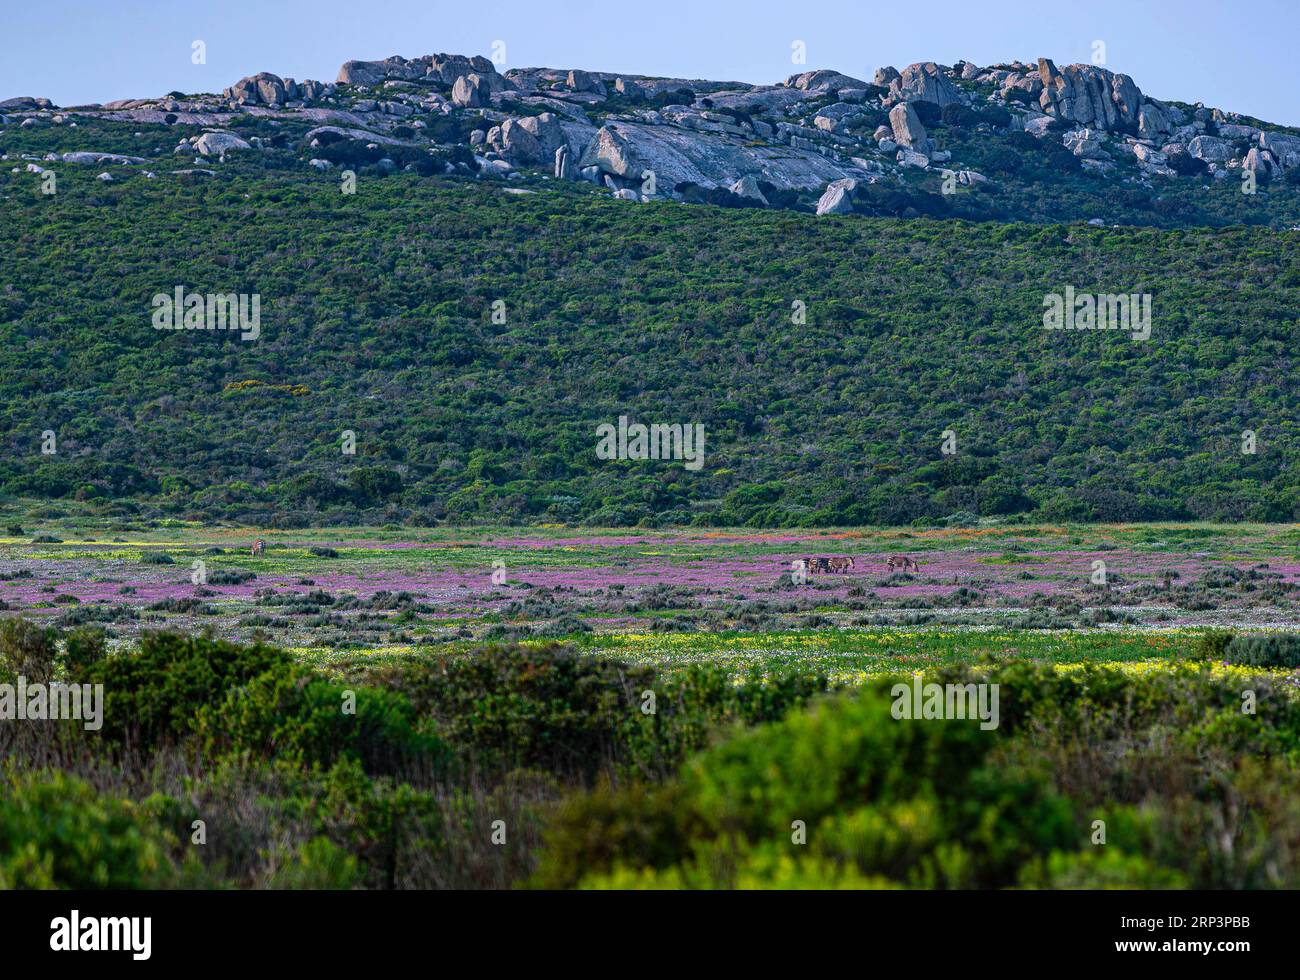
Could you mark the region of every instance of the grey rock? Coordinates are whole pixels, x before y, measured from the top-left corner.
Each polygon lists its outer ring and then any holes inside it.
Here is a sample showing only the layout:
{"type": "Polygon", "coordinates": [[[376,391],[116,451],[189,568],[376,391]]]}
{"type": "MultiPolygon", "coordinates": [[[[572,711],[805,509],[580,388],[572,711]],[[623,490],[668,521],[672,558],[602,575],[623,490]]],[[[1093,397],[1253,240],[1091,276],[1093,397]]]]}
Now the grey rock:
{"type": "Polygon", "coordinates": [[[572,92],[587,93],[603,96],[607,93],[604,84],[597,78],[585,71],[574,69],[568,73],[566,85],[572,92]]]}
{"type": "MultiPolygon", "coordinates": [[[[579,162],[579,167],[598,167],[601,172],[639,181],[643,170],[654,170],[658,186],[666,192],[687,181],[703,187],[729,186],[742,174],[751,174],[781,189],[811,189],[825,186],[826,182],[853,175],[856,169],[820,152],[825,148],[810,142],[805,150],[793,145],[801,137],[790,135],[791,145],[765,143],[726,134],[702,133],[676,127],[634,122],[609,122],[590,138],[579,162]]],[[[565,124],[574,146],[581,130],[565,124]]],[[[818,130],[809,129],[805,131],[823,136],[818,130]]]]}
{"type": "Polygon", "coordinates": [[[1243,161],[1243,169],[1259,173],[1264,173],[1271,176],[1275,172],[1280,170],[1274,157],[1268,150],[1257,147],[1251,147],[1243,161]]]}
{"type": "Polygon", "coordinates": [[[142,165],[148,161],[144,158],[111,153],[88,151],[76,151],[62,154],[59,158],[65,162],[81,164],[95,164],[108,163],[124,165],[142,165]]]}
{"type": "Polygon", "coordinates": [[[857,181],[850,179],[833,181],[826,189],[817,202],[816,215],[839,214],[848,214],[853,212],[852,191],[857,187],[857,181]]]}
{"type": "Polygon", "coordinates": [[[1002,91],[1004,95],[1014,90],[1024,91],[1037,100],[1043,88],[1043,83],[1037,71],[1035,71],[1030,73],[1009,75],[1003,82],[1002,91]]]}
{"type": "Polygon", "coordinates": [[[961,92],[934,61],[910,65],[901,72],[899,77],[890,82],[890,99],[894,101],[927,101],[943,106],[961,101],[961,92]]]}
{"type": "Polygon", "coordinates": [[[1068,121],[1105,130],[1115,130],[1129,124],[1138,125],[1142,99],[1140,91],[1129,76],[1114,73],[1094,65],[1071,65],[1059,70],[1050,59],[1039,58],[1039,75],[1045,85],[1039,97],[1039,105],[1046,114],[1068,121]]]}
{"type": "Polygon", "coordinates": [[[899,79],[900,75],[899,71],[893,66],[884,66],[877,69],[874,75],[873,81],[876,86],[888,88],[895,80],[899,79]]]}
{"type": "Polygon", "coordinates": [[[1300,165],[1300,137],[1266,131],[1260,134],[1259,143],[1261,149],[1268,150],[1281,167],[1287,169],[1300,165]]]}
{"type": "Polygon", "coordinates": [[[1157,166],[1163,165],[1167,163],[1167,155],[1153,148],[1141,143],[1133,144],[1133,151],[1137,159],[1142,162],[1157,166]]]}
{"type": "Polygon", "coordinates": [[[1138,132],[1141,137],[1154,139],[1172,131],[1173,125],[1169,117],[1162,107],[1154,103],[1144,102],[1141,106],[1139,112],[1139,125],[1138,132]]]}
{"type": "Polygon", "coordinates": [[[556,149],[563,145],[567,145],[567,137],[558,117],[554,113],[544,112],[537,116],[524,117],[517,120],[518,128],[532,136],[538,145],[543,160],[553,160],[556,149]]]}
{"type": "Polygon", "coordinates": [[[1207,162],[1220,163],[1233,159],[1234,153],[1232,145],[1226,141],[1216,137],[1201,135],[1194,138],[1188,143],[1187,152],[1193,157],[1207,162]]]}
{"type": "Polygon", "coordinates": [[[769,203],[759,188],[757,179],[751,175],[747,175],[734,183],[730,188],[731,192],[743,198],[755,201],[766,207],[769,203]]]}
{"type": "Polygon", "coordinates": [[[490,87],[484,82],[484,78],[476,73],[471,73],[457,78],[453,86],[451,96],[454,104],[463,107],[482,107],[490,104],[490,87]]]}
{"type": "MultiPolygon", "coordinates": [[[[498,146],[503,157],[517,165],[532,165],[542,163],[548,157],[534,134],[523,127],[518,119],[507,119],[498,130],[499,134],[498,140],[489,140],[498,146]]],[[[549,155],[553,160],[553,150],[549,155]]]]}
{"type": "Polygon", "coordinates": [[[643,87],[636,81],[619,77],[614,81],[614,89],[617,94],[628,99],[636,99],[644,97],[645,91],[643,87]]]}
{"type": "Polygon", "coordinates": [[[1115,164],[1111,160],[1083,159],[1081,165],[1085,171],[1097,173],[1106,176],[1112,176],[1116,170],[1115,164]]]}
{"type": "Polygon", "coordinates": [[[1243,139],[1257,140],[1262,131],[1255,126],[1236,124],[1223,124],[1218,126],[1218,135],[1223,138],[1230,139],[1243,139]]]}
{"type": "Polygon", "coordinates": [[[865,82],[837,71],[826,69],[819,69],[790,76],[783,83],[785,87],[808,92],[820,90],[851,88],[862,89],[866,86],[865,82]]]}
{"type": "Polygon", "coordinates": [[[1048,133],[1052,124],[1055,120],[1050,116],[1043,115],[1029,118],[1024,121],[1024,131],[1037,137],[1042,137],[1048,133]]]}
{"type": "Polygon", "coordinates": [[[1085,129],[1068,132],[1063,136],[1063,144],[1079,158],[1087,160],[1107,160],[1111,157],[1104,145],[1101,131],[1085,129]]]}
{"type": "MultiPolygon", "coordinates": [[[[244,77],[228,88],[224,90],[223,95],[227,100],[241,104],[262,104],[272,106],[282,105],[291,96],[286,89],[285,81],[278,76],[268,72],[261,72],[251,76],[244,77]]],[[[295,84],[291,90],[294,96],[297,88],[295,84]]],[[[124,106],[121,108],[137,108],[137,106],[124,106]]]]}
{"type": "Polygon", "coordinates": [[[928,168],[929,164],[929,159],[927,155],[908,148],[903,148],[898,151],[897,160],[902,166],[924,169],[928,168]]]}
{"type": "Polygon", "coordinates": [[[436,55],[424,56],[411,64],[418,70],[422,69],[425,78],[446,85],[454,83],[455,79],[465,74],[474,73],[484,76],[496,76],[499,80],[494,91],[514,87],[505,78],[497,74],[496,67],[489,59],[481,56],[467,57],[463,55],[441,53],[436,55]]]}
{"type": "Polygon", "coordinates": [[[308,131],[303,138],[310,146],[314,140],[319,142],[319,137],[325,135],[380,144],[392,144],[405,145],[402,141],[393,137],[358,128],[334,126],[319,126],[308,131]]]}
{"type": "Polygon", "coordinates": [[[911,147],[927,140],[927,134],[914,108],[905,101],[894,106],[890,111],[889,116],[894,142],[902,146],[911,147]]]}
{"type": "Polygon", "coordinates": [[[6,99],[0,102],[0,111],[11,112],[32,111],[56,108],[48,98],[23,96],[6,99]]]}
{"type": "Polygon", "coordinates": [[[634,145],[627,128],[617,125],[606,125],[599,130],[594,141],[585,151],[579,165],[583,167],[595,166],[603,173],[629,178],[639,177],[642,170],[646,168],[646,161],[642,160],[634,145]]]}
{"type": "Polygon", "coordinates": [[[371,87],[390,79],[408,80],[413,81],[423,77],[427,69],[425,65],[408,63],[406,59],[397,56],[381,61],[348,61],[341,67],[336,80],[341,84],[349,84],[360,87],[371,87]]]}
{"type": "Polygon", "coordinates": [[[232,150],[240,150],[251,149],[251,144],[231,133],[217,132],[203,133],[192,145],[196,151],[204,156],[221,155],[232,150]]]}

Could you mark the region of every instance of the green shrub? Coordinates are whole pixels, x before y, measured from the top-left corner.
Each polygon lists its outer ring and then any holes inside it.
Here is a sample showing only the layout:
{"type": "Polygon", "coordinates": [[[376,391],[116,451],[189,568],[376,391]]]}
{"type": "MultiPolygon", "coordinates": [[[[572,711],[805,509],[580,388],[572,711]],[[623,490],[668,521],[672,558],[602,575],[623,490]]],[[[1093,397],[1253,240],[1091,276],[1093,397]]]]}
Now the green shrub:
{"type": "Polygon", "coordinates": [[[105,631],[100,627],[82,627],[69,631],[64,638],[64,663],[70,680],[77,681],[91,668],[102,661],[107,655],[107,639],[105,631]]]}
{"type": "Polygon", "coordinates": [[[654,779],[675,770],[688,754],[702,747],[719,727],[738,722],[751,724],[774,719],[828,687],[825,677],[790,674],[748,678],[738,684],[729,670],[701,664],[661,678],[651,669],[582,654],[563,644],[489,646],[472,653],[414,662],[376,672],[373,680],[407,696],[425,725],[476,766],[494,770],[529,768],[590,780],[610,766],[654,779]]]}
{"type": "Polygon", "coordinates": [[[948,667],[926,674],[927,682],[1000,684],[999,727],[990,733],[964,721],[895,721],[890,714],[889,680],[875,680],[855,694],[822,700],[775,723],[738,731],[688,762],[676,778],[659,787],[600,788],[567,801],[551,825],[534,884],[546,887],[799,887],[874,886],[990,888],[1003,887],[1290,887],[1300,881],[1300,857],[1289,843],[1300,830],[1295,788],[1300,785],[1300,705],[1267,677],[1252,681],[1252,710],[1244,711],[1240,681],[1192,664],[1140,675],[1096,667],[1066,671],[1017,662],[993,667],[948,667]],[[1099,818],[1106,827],[1105,847],[1090,836],[1099,818]],[[796,821],[802,821],[806,843],[792,841],[796,821]]]}
{"type": "Polygon", "coordinates": [[[562,813],[550,836],[537,882],[550,887],[576,885],[587,876],[615,873],[622,869],[675,867],[680,874],[708,887],[734,887],[740,867],[776,869],[809,861],[851,870],[852,875],[919,887],[998,887],[1015,884],[1021,864],[1034,854],[1069,846],[1077,837],[1068,805],[1029,776],[985,763],[996,736],[968,722],[911,722],[894,720],[887,686],[876,682],[855,697],[822,702],[776,723],[739,733],[689,763],[678,784],[667,787],[650,802],[630,795],[612,802],[593,796],[562,813]],[[594,849],[581,844],[608,838],[624,844],[612,859],[605,843],[594,849]],[[796,820],[806,829],[806,844],[791,840],[796,820]],[[628,823],[651,827],[629,838],[628,823]]]}
{"type": "Polygon", "coordinates": [[[327,766],[342,758],[360,760],[368,771],[392,771],[415,759],[441,766],[447,752],[436,737],[414,730],[412,706],[404,696],[388,690],[363,687],[351,689],[324,679],[306,667],[272,670],[230,689],[222,700],[204,704],[195,711],[194,729],[206,750],[216,755],[231,752],[283,759],[299,764],[327,766]]]}
{"type": "Polygon", "coordinates": [[[1211,662],[1222,662],[1226,649],[1235,636],[1231,631],[1211,629],[1200,636],[1194,648],[1193,655],[1195,659],[1211,662]]]}
{"type": "Polygon", "coordinates": [[[1300,633],[1271,633],[1265,634],[1234,636],[1222,652],[1226,663],[1239,665],[1293,669],[1300,666],[1300,633]]]}
{"type": "Polygon", "coordinates": [[[294,848],[280,848],[273,859],[273,868],[265,883],[269,888],[288,889],[344,890],[354,888],[359,884],[360,872],[356,858],[325,837],[316,837],[294,848]]]}
{"type": "Polygon", "coordinates": [[[173,875],[163,834],[141,808],[128,801],[100,795],[83,781],[58,771],[51,773],[8,776],[0,784],[0,889],[23,888],[115,889],[161,887],[169,883],[173,875]]]}
{"type": "Polygon", "coordinates": [[[31,682],[46,682],[53,676],[57,654],[57,630],[22,619],[12,618],[0,621],[0,674],[15,678],[21,675],[31,682]]]}
{"type": "Polygon", "coordinates": [[[203,707],[223,704],[231,691],[268,672],[289,673],[294,665],[288,653],[260,644],[242,645],[207,637],[191,637],[173,632],[144,633],[137,649],[122,652],[96,663],[81,681],[104,684],[105,696],[104,734],[117,739],[129,738],[137,748],[148,749],[164,742],[180,740],[192,732],[197,714],[203,707]]]}

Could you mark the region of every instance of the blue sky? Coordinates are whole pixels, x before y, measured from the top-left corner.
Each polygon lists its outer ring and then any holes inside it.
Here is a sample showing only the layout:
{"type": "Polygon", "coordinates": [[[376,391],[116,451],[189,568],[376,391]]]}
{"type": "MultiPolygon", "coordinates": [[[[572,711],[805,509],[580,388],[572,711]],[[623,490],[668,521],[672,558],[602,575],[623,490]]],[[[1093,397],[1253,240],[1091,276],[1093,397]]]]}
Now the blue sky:
{"type": "Polygon", "coordinates": [[[1080,4],[984,4],[936,1],[880,3],[772,0],[624,3],[581,0],[483,0],[473,3],[438,0],[203,0],[14,0],[5,12],[0,47],[0,96],[43,95],[61,104],[161,95],[169,91],[218,91],[244,75],[264,70],[301,79],[333,80],[342,61],[442,52],[491,54],[493,41],[504,41],[508,67],[541,66],[773,83],[802,68],[791,64],[791,42],[802,39],[807,47],[807,68],[826,67],[867,78],[880,65],[930,60],[948,63],[964,58],[980,63],[1049,56],[1060,64],[1091,61],[1094,41],[1106,43],[1106,67],[1130,74],[1145,93],[1236,110],[1277,123],[1300,125],[1300,61],[1294,52],[1300,36],[1300,0],[1254,0],[1250,3],[1209,0],[1093,0],[1080,4]],[[192,41],[206,42],[207,65],[191,64],[192,41]]]}

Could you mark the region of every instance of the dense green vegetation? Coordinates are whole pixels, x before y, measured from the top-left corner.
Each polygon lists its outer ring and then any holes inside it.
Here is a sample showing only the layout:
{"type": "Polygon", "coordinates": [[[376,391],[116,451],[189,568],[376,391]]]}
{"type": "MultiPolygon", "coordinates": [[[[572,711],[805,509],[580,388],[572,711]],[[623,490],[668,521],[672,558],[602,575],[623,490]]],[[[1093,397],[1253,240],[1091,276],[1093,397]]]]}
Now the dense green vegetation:
{"type": "Polygon", "coordinates": [[[484,647],[458,656],[415,654],[399,663],[327,673],[305,668],[278,649],[164,632],[110,653],[94,629],[67,634],[11,619],[0,628],[0,685],[25,677],[105,685],[104,728],[85,732],[77,722],[8,722],[0,727],[0,887],[773,887],[1295,887],[1300,878],[1297,736],[1300,711],[1290,680],[1195,662],[1245,639],[1217,633],[1152,671],[1081,665],[1066,670],[1010,656],[926,670],[927,682],[1000,685],[998,724],[985,730],[977,721],[900,719],[892,711],[894,676],[845,692],[807,671],[732,678],[717,664],[663,672],[579,654],[560,645],[484,647]]]}
{"type": "Polygon", "coordinates": [[[695,667],[671,677],[577,655],[563,647],[484,647],[469,657],[413,656],[399,665],[330,676],[301,666],[282,650],[168,633],[148,635],[135,647],[109,654],[93,629],[61,634],[18,619],[0,623],[0,685],[41,679],[104,685],[103,728],[85,732],[78,722],[4,722],[0,730],[0,887],[502,887],[521,880],[533,869],[540,826],[552,801],[601,777],[662,780],[723,726],[771,721],[828,685],[816,676],[755,677],[738,685],[722,667],[695,667]],[[491,840],[497,820],[504,821],[505,841],[491,840]],[[652,713],[643,710],[645,690],[657,696],[652,713]]]}
{"type": "Polygon", "coordinates": [[[1300,813],[1294,801],[1300,710],[1277,689],[1263,683],[1257,713],[1245,713],[1240,682],[1215,681],[1193,666],[1135,676],[1093,668],[1062,674],[1024,663],[983,672],[951,667],[925,679],[954,684],[997,682],[1003,695],[1001,726],[990,732],[969,721],[900,721],[891,714],[892,678],[736,736],[692,759],[678,778],[658,788],[603,789],[569,801],[549,832],[537,883],[553,887],[878,887],[973,888],[1035,887],[1239,888],[1278,887],[1300,875],[1294,844],[1300,813]]]}
{"type": "MultiPolygon", "coordinates": [[[[60,167],[58,195],[41,196],[37,175],[1,173],[0,410],[6,433],[0,490],[19,497],[103,500],[106,513],[153,512],[276,523],[580,521],[591,524],[824,526],[939,521],[958,513],[1078,520],[1202,519],[1292,521],[1299,515],[1293,339],[1300,291],[1300,242],[1294,232],[1242,228],[1169,230],[813,216],[666,203],[631,206],[577,185],[518,196],[486,182],[362,171],[356,195],[341,195],[336,176],[307,174],[290,148],[223,167],[221,177],[125,174],[110,185],[93,180],[96,168],[60,167]],[[183,284],[190,291],[259,293],[262,337],[154,330],[150,299],[183,284]],[[1144,344],[1117,332],[1044,331],[1043,296],[1071,286],[1084,293],[1151,293],[1153,334],[1144,344]],[[672,462],[598,460],[595,427],[623,415],[640,422],[703,423],[707,461],[699,473],[672,462]],[[1241,454],[1244,429],[1258,433],[1258,453],[1241,454]],[[343,430],[357,433],[356,456],[340,452],[343,430]],[[957,455],[940,453],[943,431],[956,433],[957,455]],[[56,432],[57,454],[41,454],[43,431],[56,432]],[[806,303],[807,323],[792,323],[793,302],[806,303]]],[[[151,131],[99,149],[149,150],[174,136],[151,131]]],[[[46,130],[4,133],[5,150],[55,138],[46,130]]],[[[1245,220],[1240,193],[1223,199],[1231,220],[1245,220]]],[[[1207,200],[1235,190],[1187,183],[1207,200]]],[[[1136,193],[1105,185],[1108,200],[1136,193]]]]}

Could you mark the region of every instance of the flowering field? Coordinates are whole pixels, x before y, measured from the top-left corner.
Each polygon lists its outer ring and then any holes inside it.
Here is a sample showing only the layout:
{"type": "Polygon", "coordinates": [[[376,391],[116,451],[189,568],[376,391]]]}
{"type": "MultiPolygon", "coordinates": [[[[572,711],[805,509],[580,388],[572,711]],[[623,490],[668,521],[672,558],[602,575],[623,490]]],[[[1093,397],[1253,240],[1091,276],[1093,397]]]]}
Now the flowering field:
{"type": "Polygon", "coordinates": [[[1153,525],[854,531],[638,530],[385,528],[275,531],[172,523],[97,525],[93,519],[67,519],[35,529],[14,527],[0,543],[0,609],[68,626],[98,624],[117,640],[169,626],[243,640],[262,635],[319,665],[398,656],[420,648],[457,649],[492,640],[570,639],[585,650],[658,666],[715,660],[744,669],[802,666],[850,680],[874,672],[992,656],[1025,657],[1059,663],[1160,660],[1185,645],[1182,634],[1210,626],[1263,629],[1300,627],[1300,531],[1293,526],[1153,525]],[[846,573],[801,576],[795,562],[809,555],[853,557],[854,567],[846,573]],[[895,573],[885,564],[892,555],[913,558],[915,570],[895,573]],[[267,542],[264,554],[249,553],[258,538],[267,542]]]}

